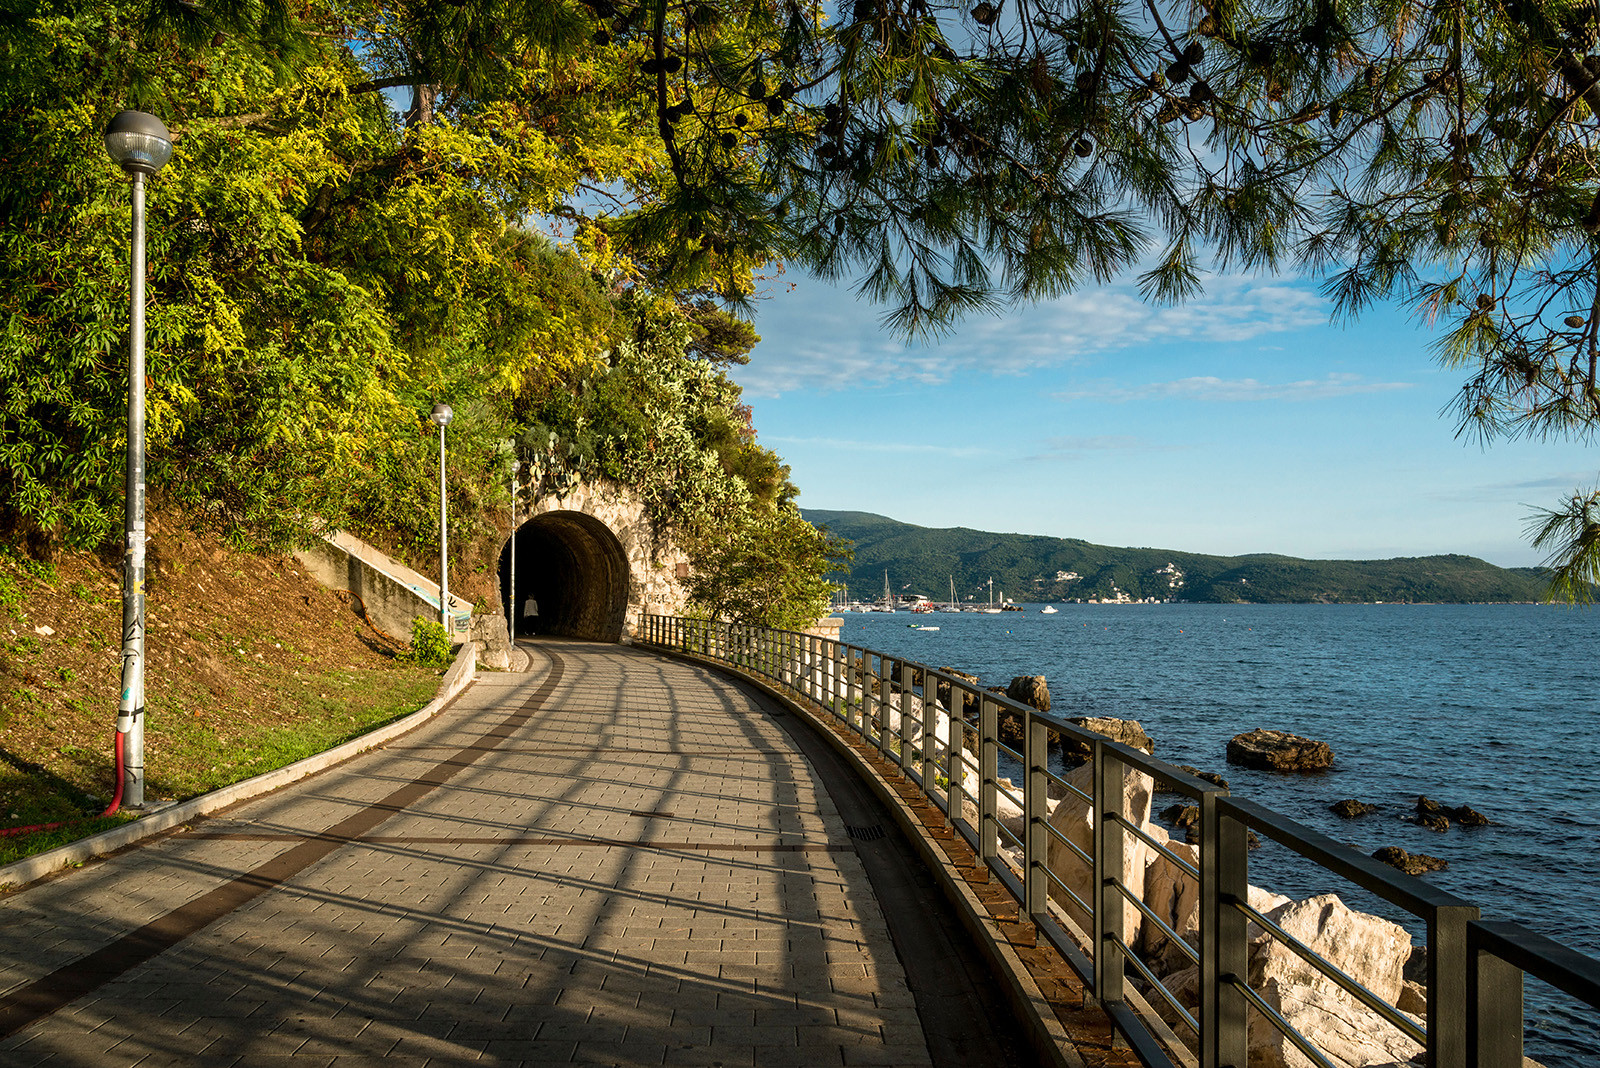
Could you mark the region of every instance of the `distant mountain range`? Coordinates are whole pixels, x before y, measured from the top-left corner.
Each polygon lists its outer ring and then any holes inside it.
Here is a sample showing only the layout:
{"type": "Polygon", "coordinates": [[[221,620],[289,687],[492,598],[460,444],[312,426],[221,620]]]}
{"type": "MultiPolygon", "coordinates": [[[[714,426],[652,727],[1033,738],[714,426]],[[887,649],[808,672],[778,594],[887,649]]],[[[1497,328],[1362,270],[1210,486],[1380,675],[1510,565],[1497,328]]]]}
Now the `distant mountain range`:
{"type": "Polygon", "coordinates": [[[1165,549],[1107,547],[1079,540],[954,528],[925,528],[866,512],[803,509],[804,518],[856,543],[851,571],[832,577],[849,585],[852,599],[871,600],[882,595],[885,571],[894,594],[921,594],[940,602],[948,599],[952,579],[960,600],[986,601],[992,579],[996,600],[1001,594],[1017,602],[1146,600],[1226,603],[1529,602],[1542,600],[1548,582],[1539,568],[1504,569],[1474,557],[1455,554],[1371,561],[1309,560],[1271,554],[1220,557],[1165,549]]]}

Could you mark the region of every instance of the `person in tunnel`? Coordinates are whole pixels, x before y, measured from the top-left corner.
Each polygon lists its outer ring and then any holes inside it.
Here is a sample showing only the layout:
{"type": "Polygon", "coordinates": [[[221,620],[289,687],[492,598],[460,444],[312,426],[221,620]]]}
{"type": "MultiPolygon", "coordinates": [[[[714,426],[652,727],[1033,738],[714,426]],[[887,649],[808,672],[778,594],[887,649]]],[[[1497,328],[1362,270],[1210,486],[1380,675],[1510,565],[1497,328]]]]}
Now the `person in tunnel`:
{"type": "Polygon", "coordinates": [[[521,626],[518,634],[533,634],[537,633],[539,610],[537,601],[534,597],[530,596],[524,600],[521,626]]]}

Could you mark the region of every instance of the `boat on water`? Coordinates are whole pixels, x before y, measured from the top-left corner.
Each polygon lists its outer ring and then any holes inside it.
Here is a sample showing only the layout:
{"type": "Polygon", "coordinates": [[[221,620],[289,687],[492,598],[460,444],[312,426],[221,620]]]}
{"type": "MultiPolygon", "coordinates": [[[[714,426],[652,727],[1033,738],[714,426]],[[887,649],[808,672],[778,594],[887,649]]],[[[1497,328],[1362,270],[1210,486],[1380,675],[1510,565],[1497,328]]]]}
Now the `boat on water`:
{"type": "Polygon", "coordinates": [[[1041,614],[1057,614],[1058,610],[1052,605],[1047,605],[1040,610],[1041,614]]]}
{"type": "Polygon", "coordinates": [[[990,578],[987,583],[989,590],[989,602],[987,607],[981,607],[976,610],[985,614],[998,614],[1004,609],[994,604],[993,578],[990,578]]]}
{"type": "Polygon", "coordinates": [[[938,631],[942,628],[935,626],[912,624],[908,624],[909,629],[920,631],[938,631]]]}

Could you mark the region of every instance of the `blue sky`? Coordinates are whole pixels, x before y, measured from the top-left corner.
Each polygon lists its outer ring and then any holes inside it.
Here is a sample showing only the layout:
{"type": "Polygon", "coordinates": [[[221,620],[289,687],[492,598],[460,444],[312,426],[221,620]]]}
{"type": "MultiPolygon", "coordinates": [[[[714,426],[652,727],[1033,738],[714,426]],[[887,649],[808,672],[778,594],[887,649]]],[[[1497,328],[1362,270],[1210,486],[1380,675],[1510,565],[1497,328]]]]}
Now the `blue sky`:
{"type": "Polygon", "coordinates": [[[1458,551],[1510,567],[1540,562],[1523,533],[1530,514],[1595,481],[1599,457],[1575,443],[1479,442],[1458,436],[1447,407],[1465,375],[1436,365],[1428,333],[1395,309],[1380,309],[1349,326],[1330,326],[1327,305],[1311,282],[1242,276],[1214,278],[1203,296],[1175,309],[1146,306],[1131,285],[1115,285],[969,322],[936,344],[910,347],[878,324],[882,309],[857,299],[847,288],[792,274],[769,281],[757,313],[758,344],[749,366],[733,370],[754,410],[759,439],[789,462],[804,507],[870,511],[924,526],[959,526],[1221,554],[1276,552],[1311,558],[1382,558],[1458,551]]]}

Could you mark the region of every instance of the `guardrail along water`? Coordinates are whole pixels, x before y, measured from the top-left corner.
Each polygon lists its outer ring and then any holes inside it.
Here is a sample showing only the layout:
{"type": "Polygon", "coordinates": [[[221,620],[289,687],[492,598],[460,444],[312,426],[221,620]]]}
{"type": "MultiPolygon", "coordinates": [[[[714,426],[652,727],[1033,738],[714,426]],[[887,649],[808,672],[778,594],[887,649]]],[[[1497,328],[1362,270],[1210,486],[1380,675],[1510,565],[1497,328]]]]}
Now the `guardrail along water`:
{"type": "Polygon", "coordinates": [[[647,615],[638,643],[712,661],[764,681],[856,733],[914,781],[1019,903],[1019,909],[1077,972],[1146,1066],[1237,1068],[1261,1064],[1326,1068],[1411,1062],[1439,1068],[1523,1068],[1524,983],[1548,984],[1591,1009],[1600,1008],[1600,962],[1513,923],[1484,920],[1477,906],[1362,854],[1307,826],[1144,753],[925,664],[815,635],[706,620],[647,615]],[[1333,893],[1295,902],[1249,885],[1249,848],[1258,835],[1313,864],[1333,890],[1357,888],[1410,915],[1425,935],[1421,982],[1406,982],[1401,970],[1412,949],[1406,927],[1348,909],[1333,893]],[[1192,842],[1176,842],[1149,821],[1150,798],[1157,789],[1184,795],[1199,807],[1198,833],[1192,842]],[[1049,767],[1051,735],[1075,740],[1091,750],[1089,763],[1063,774],[1049,767]],[[1020,784],[998,774],[1003,754],[1022,770],[1020,784]]]}

